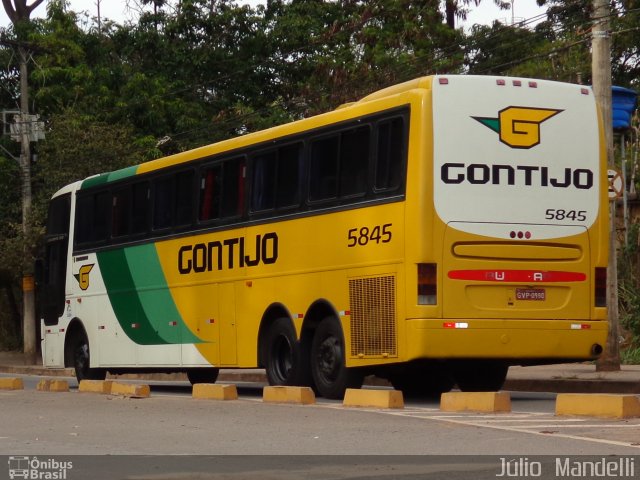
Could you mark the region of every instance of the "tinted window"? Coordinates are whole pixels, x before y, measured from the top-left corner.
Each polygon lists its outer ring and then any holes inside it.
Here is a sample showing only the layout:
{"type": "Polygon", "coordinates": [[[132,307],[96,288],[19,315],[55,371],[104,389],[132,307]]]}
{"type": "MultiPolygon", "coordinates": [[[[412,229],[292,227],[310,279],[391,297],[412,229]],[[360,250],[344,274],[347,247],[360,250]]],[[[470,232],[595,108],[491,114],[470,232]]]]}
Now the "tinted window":
{"type": "Polygon", "coordinates": [[[300,190],[302,167],[302,144],[295,144],[282,147],[279,150],[276,197],[276,207],[280,208],[298,205],[300,200],[299,190],[300,190]]]}
{"type": "Polygon", "coordinates": [[[154,183],[154,202],[153,225],[153,230],[158,230],[172,227],[173,220],[173,206],[174,200],[173,177],[165,177],[157,180],[154,183]]]}
{"type": "Polygon", "coordinates": [[[112,220],[111,233],[113,237],[121,237],[130,233],[130,215],[131,211],[130,194],[129,187],[118,191],[114,192],[112,202],[112,220]]]}
{"type": "Polygon", "coordinates": [[[258,155],[253,158],[253,175],[252,202],[251,206],[253,211],[273,209],[275,205],[276,189],[276,178],[278,163],[277,151],[270,152],[258,155]]]}
{"type": "Polygon", "coordinates": [[[179,172],[175,177],[175,209],[176,207],[175,222],[175,226],[182,226],[191,225],[193,221],[194,189],[193,179],[195,178],[192,169],[184,172],[179,172]]]}
{"type": "Polygon", "coordinates": [[[311,157],[310,176],[309,199],[315,201],[329,199],[337,197],[338,177],[338,158],[339,138],[337,134],[323,139],[314,141],[311,146],[311,157]]]}
{"type": "Polygon", "coordinates": [[[142,234],[148,231],[149,196],[149,185],[147,182],[143,182],[132,185],[132,221],[131,230],[132,234],[142,234]]]}
{"type": "Polygon", "coordinates": [[[106,191],[95,194],[95,199],[93,221],[94,229],[93,227],[94,236],[93,241],[102,242],[108,239],[109,235],[109,231],[111,208],[111,197],[110,192],[106,191]]]}
{"type": "Polygon", "coordinates": [[[199,220],[204,221],[219,218],[220,214],[220,210],[222,186],[222,165],[216,165],[204,169],[201,174],[200,180],[199,211],[199,220]]]}
{"type": "Polygon", "coordinates": [[[69,230],[70,210],[70,194],[64,195],[54,199],[50,202],[47,223],[46,232],[48,235],[63,234],[68,234],[69,230]]]}
{"type": "Polygon", "coordinates": [[[240,157],[224,162],[224,172],[222,192],[222,206],[221,217],[236,217],[242,214],[244,207],[244,191],[245,169],[245,162],[244,157],[240,157]]]}
{"type": "Polygon", "coordinates": [[[253,157],[253,174],[251,207],[253,211],[271,210],[275,208],[285,208],[299,204],[299,194],[301,179],[302,143],[292,144],[268,152],[260,153],[253,157]]]}
{"type": "Polygon", "coordinates": [[[368,171],[370,144],[370,130],[368,126],[364,126],[359,128],[342,133],[341,137],[340,154],[340,197],[362,194],[366,193],[368,181],[368,171]]]}
{"type": "Polygon", "coordinates": [[[378,190],[384,190],[395,189],[399,187],[402,179],[402,173],[403,159],[405,155],[404,127],[402,118],[395,118],[388,121],[380,122],[378,126],[377,153],[375,179],[375,188],[378,190]]]}

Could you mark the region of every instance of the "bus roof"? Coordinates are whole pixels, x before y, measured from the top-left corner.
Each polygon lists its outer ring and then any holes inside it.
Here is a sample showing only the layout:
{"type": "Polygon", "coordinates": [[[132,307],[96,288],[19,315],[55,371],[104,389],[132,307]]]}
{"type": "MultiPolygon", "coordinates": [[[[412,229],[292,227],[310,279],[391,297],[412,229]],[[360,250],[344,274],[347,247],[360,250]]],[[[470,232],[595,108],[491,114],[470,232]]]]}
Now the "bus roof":
{"type": "Polygon", "coordinates": [[[338,111],[343,115],[347,116],[346,111],[359,108],[366,102],[374,101],[420,88],[430,88],[433,76],[419,78],[386,88],[373,93],[355,102],[343,105],[332,111],[286,124],[272,127],[268,129],[233,138],[154,160],[137,165],[110,172],[95,175],[84,180],[80,188],[86,188],[113,182],[139,174],[162,169],[168,167],[204,157],[211,156],[231,150],[271,140],[275,134],[293,134],[322,125],[327,115],[333,115],[338,111]]]}

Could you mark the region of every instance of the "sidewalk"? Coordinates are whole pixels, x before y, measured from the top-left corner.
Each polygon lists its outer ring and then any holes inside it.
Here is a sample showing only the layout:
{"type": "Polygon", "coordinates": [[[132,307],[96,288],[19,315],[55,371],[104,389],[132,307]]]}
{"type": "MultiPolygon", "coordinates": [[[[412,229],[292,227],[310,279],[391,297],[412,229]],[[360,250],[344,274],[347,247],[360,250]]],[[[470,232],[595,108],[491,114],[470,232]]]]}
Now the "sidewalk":
{"type": "MultiPolygon", "coordinates": [[[[522,367],[516,366],[511,367],[503,389],[513,391],[549,392],[564,393],[599,393],[640,394],[640,365],[623,365],[620,371],[610,372],[597,372],[594,363],[576,363],[574,364],[560,364],[522,367]]],[[[23,353],[17,352],[0,352],[0,373],[51,376],[74,376],[73,369],[49,370],[40,365],[26,365],[23,353]]],[[[257,369],[221,369],[218,382],[250,382],[267,383],[264,371],[257,369]]],[[[152,380],[179,380],[186,381],[186,374],[142,374],[140,375],[124,375],[119,378],[142,378],[152,380]]],[[[385,385],[387,381],[367,376],[366,384],[385,385]]]]}

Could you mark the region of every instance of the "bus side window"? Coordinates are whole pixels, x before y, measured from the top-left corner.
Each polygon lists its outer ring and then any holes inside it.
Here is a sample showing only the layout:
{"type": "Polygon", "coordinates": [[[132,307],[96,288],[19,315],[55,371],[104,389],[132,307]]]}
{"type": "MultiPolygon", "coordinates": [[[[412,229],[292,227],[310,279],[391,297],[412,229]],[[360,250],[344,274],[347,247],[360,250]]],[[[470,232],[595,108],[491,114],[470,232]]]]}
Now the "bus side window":
{"type": "Polygon", "coordinates": [[[221,216],[225,218],[232,217],[237,217],[242,215],[244,208],[244,198],[245,166],[245,157],[238,157],[224,162],[224,172],[222,194],[222,206],[221,216]]]}
{"type": "Polygon", "coordinates": [[[153,222],[153,230],[159,230],[169,228],[172,226],[173,220],[173,206],[174,200],[173,181],[173,177],[167,175],[166,177],[160,178],[154,181],[154,199],[153,222]]]}
{"type": "Polygon", "coordinates": [[[302,143],[294,144],[281,147],[278,151],[277,186],[275,194],[276,208],[283,208],[297,206],[300,201],[299,188],[301,183],[302,163],[302,143]]]}
{"type": "Polygon", "coordinates": [[[251,197],[251,209],[255,212],[298,206],[300,200],[299,195],[300,179],[302,156],[302,143],[281,146],[276,150],[260,153],[253,157],[253,177],[251,197]]]}
{"type": "Polygon", "coordinates": [[[278,168],[278,164],[277,151],[274,150],[269,152],[258,154],[253,159],[253,178],[251,206],[252,211],[260,211],[273,209],[276,195],[276,175],[278,168]]]}
{"type": "Polygon", "coordinates": [[[94,211],[93,216],[93,224],[94,238],[91,239],[98,243],[108,240],[111,215],[112,198],[110,192],[104,191],[105,192],[100,192],[95,195],[94,211]]]}
{"type": "Polygon", "coordinates": [[[216,165],[202,170],[200,179],[199,212],[199,220],[204,221],[219,218],[220,214],[221,186],[222,170],[221,165],[216,165]]]}
{"type": "Polygon", "coordinates": [[[314,141],[311,145],[311,162],[310,171],[309,200],[316,201],[337,198],[338,176],[338,167],[339,135],[333,135],[333,136],[314,141]]]}
{"type": "Polygon", "coordinates": [[[194,195],[193,190],[194,174],[193,170],[188,170],[177,173],[175,177],[175,209],[175,226],[188,226],[192,224],[193,220],[194,195]]]}
{"type": "Polygon", "coordinates": [[[75,245],[84,245],[92,242],[94,238],[93,233],[94,195],[84,195],[77,197],[75,225],[74,240],[75,245]]]}
{"type": "Polygon", "coordinates": [[[375,187],[376,191],[392,190],[397,189],[400,185],[402,177],[402,170],[404,151],[404,123],[402,118],[395,118],[390,120],[379,123],[377,131],[377,152],[375,178],[375,187]]]}
{"type": "Polygon", "coordinates": [[[121,237],[129,234],[130,228],[130,216],[131,212],[130,195],[130,190],[128,187],[116,191],[113,193],[112,204],[111,229],[112,237],[121,237]]]}
{"type": "Polygon", "coordinates": [[[342,133],[340,149],[340,196],[343,197],[356,195],[360,195],[366,193],[368,180],[368,171],[370,144],[370,130],[368,126],[362,126],[342,133]]]}
{"type": "Polygon", "coordinates": [[[134,235],[145,234],[148,230],[148,223],[149,201],[150,194],[148,182],[140,182],[142,183],[137,183],[132,186],[132,206],[131,210],[132,220],[131,233],[134,235]]]}

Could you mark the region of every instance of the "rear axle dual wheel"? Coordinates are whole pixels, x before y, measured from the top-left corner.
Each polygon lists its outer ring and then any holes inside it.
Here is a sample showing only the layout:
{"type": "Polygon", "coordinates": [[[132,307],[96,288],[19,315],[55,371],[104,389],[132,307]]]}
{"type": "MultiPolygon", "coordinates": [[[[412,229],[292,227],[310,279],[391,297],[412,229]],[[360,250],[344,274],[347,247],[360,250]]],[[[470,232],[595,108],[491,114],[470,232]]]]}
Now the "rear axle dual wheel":
{"type": "Polygon", "coordinates": [[[319,325],[314,335],[311,350],[311,371],[316,388],[319,394],[326,398],[335,399],[342,399],[347,388],[361,388],[364,376],[361,369],[347,368],[345,364],[345,343],[341,325],[335,317],[326,317],[319,325]]]}

